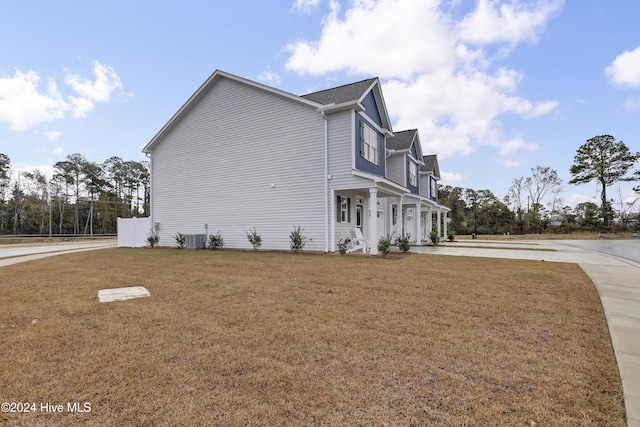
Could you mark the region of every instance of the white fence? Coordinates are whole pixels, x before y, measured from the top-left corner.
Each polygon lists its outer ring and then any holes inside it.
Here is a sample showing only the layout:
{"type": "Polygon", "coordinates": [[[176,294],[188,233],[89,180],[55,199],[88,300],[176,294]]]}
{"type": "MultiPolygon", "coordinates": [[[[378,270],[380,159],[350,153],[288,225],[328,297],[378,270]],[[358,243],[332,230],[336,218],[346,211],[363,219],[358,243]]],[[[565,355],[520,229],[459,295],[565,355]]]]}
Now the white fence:
{"type": "Polygon", "coordinates": [[[148,234],[151,232],[151,218],[147,217],[148,218],[117,218],[118,247],[145,247],[148,234]]]}

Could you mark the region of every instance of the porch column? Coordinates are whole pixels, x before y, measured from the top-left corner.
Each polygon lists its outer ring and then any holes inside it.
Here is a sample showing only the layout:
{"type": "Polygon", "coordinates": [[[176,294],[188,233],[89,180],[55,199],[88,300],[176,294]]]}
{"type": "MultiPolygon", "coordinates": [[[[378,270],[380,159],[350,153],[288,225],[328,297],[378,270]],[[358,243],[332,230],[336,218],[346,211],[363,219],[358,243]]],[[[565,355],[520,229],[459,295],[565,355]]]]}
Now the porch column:
{"type": "Polygon", "coordinates": [[[404,233],[404,225],[402,222],[402,196],[398,196],[397,199],[396,220],[396,228],[398,233],[398,237],[402,236],[404,233]]]}
{"type": "Polygon", "coordinates": [[[445,210],[444,214],[443,227],[443,232],[444,230],[443,236],[446,238],[448,234],[447,230],[448,214],[445,210]]]}
{"type": "Polygon", "coordinates": [[[427,225],[427,236],[429,236],[432,230],[433,222],[433,214],[432,209],[433,208],[429,207],[427,209],[427,218],[428,216],[427,225]]]}
{"type": "Polygon", "coordinates": [[[378,254],[377,246],[379,238],[377,234],[378,230],[377,223],[377,198],[378,188],[369,188],[369,210],[370,214],[369,227],[370,253],[373,254],[378,254]]]}
{"type": "Polygon", "coordinates": [[[442,236],[441,229],[441,209],[437,209],[437,231],[439,236],[442,236]]]}
{"type": "Polygon", "coordinates": [[[416,226],[416,243],[417,245],[421,245],[422,235],[422,229],[421,225],[422,221],[421,204],[417,202],[416,207],[416,216],[415,220],[416,226]]]}

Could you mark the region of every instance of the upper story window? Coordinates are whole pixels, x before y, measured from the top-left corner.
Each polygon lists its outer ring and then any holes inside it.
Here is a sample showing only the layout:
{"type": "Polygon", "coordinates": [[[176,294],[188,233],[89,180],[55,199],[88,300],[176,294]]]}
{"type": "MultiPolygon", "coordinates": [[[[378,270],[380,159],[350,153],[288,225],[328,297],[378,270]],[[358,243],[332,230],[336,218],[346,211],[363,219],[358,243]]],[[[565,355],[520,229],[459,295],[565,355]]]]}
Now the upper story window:
{"type": "Polygon", "coordinates": [[[417,164],[410,161],[409,162],[409,184],[413,186],[417,186],[417,164]]]}
{"type": "Polygon", "coordinates": [[[430,196],[432,200],[436,200],[438,199],[437,180],[432,177],[430,177],[430,196]]]}
{"type": "Polygon", "coordinates": [[[365,124],[361,122],[360,143],[360,153],[365,159],[374,164],[379,165],[380,160],[379,157],[379,152],[378,135],[372,128],[365,124]]]}

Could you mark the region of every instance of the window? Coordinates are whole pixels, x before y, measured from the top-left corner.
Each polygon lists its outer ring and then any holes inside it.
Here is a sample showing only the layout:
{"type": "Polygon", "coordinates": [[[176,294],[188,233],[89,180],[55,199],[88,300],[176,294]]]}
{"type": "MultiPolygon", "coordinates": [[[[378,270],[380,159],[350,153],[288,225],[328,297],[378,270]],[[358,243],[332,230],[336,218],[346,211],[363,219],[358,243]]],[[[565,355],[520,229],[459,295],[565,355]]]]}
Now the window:
{"type": "Polygon", "coordinates": [[[410,161],[409,162],[409,181],[410,185],[415,186],[417,186],[417,164],[410,161]]]}
{"type": "Polygon", "coordinates": [[[437,180],[432,177],[430,177],[430,195],[432,200],[437,200],[438,196],[437,187],[437,180]]]}
{"type": "Polygon", "coordinates": [[[350,210],[350,198],[338,196],[337,199],[337,217],[336,219],[338,223],[351,223],[350,210]]]}
{"type": "Polygon", "coordinates": [[[379,164],[379,151],[378,136],[377,132],[370,127],[361,122],[360,137],[360,154],[368,161],[377,165],[379,164]]]}

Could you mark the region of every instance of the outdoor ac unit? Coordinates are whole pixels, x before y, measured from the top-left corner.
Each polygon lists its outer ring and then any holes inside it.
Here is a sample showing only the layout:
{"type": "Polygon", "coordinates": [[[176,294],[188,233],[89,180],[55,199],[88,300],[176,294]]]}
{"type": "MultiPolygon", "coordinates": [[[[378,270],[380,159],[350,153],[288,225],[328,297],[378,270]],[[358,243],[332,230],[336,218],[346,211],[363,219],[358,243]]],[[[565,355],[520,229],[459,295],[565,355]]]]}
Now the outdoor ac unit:
{"type": "Polygon", "coordinates": [[[200,249],[206,247],[206,238],[207,238],[206,234],[193,234],[191,235],[185,235],[186,240],[185,243],[185,247],[188,249],[200,249]]]}

